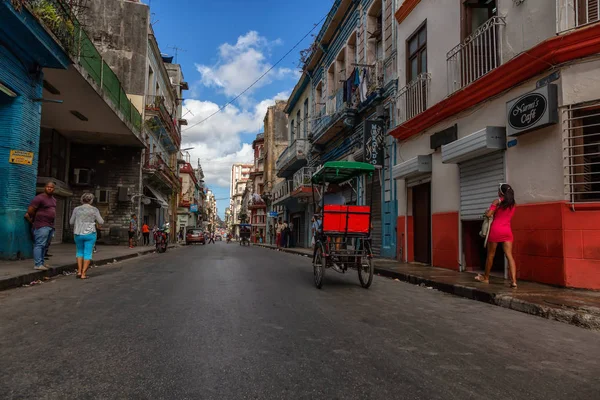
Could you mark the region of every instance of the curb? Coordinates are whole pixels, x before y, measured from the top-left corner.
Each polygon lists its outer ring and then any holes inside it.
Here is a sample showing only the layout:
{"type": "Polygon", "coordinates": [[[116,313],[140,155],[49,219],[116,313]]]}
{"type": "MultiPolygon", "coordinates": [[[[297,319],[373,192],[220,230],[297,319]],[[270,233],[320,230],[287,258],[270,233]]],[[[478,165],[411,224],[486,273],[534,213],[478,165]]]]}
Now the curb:
{"type": "MultiPolygon", "coordinates": [[[[592,330],[600,330],[600,315],[585,312],[553,307],[547,307],[540,304],[533,303],[518,299],[509,295],[492,293],[472,287],[435,281],[421,276],[379,268],[375,267],[375,272],[381,276],[400,280],[411,284],[431,287],[442,292],[490,304],[536,316],[565,323],[592,330]]],[[[301,255],[306,257],[310,257],[300,251],[287,249],[280,249],[281,251],[293,254],[301,255]]],[[[255,244],[255,246],[261,247],[273,250],[277,250],[265,245],[255,244]]]]}
{"type": "MultiPolygon", "coordinates": [[[[23,286],[37,280],[41,280],[63,274],[63,272],[69,272],[77,269],[77,264],[76,262],[53,267],[46,271],[35,271],[11,278],[0,280],[0,291],[2,291],[23,286]]],[[[123,261],[145,255],[150,254],[155,252],[155,249],[150,249],[139,252],[113,257],[96,260],[93,260],[91,266],[98,267],[116,262],[123,261]]],[[[179,246],[169,246],[169,249],[175,248],[179,246]]]]}

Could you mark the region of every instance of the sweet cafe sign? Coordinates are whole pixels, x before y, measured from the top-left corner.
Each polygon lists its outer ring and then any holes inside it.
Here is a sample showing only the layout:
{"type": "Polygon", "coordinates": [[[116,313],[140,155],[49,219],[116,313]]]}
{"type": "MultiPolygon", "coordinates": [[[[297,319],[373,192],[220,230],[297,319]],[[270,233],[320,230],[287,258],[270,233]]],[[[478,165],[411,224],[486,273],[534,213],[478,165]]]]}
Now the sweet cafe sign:
{"type": "Polygon", "coordinates": [[[516,136],[557,123],[558,119],[557,88],[556,84],[549,84],[512,100],[507,103],[507,136],[516,136]]]}

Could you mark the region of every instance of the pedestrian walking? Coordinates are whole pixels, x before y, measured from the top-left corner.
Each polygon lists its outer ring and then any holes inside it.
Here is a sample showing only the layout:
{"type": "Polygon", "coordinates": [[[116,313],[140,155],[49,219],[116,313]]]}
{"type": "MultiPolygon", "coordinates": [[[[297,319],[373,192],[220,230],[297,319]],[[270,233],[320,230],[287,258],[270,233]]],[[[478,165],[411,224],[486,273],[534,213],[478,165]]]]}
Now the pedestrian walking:
{"type": "Polygon", "coordinates": [[[215,244],[215,237],[214,233],[210,233],[212,234],[209,234],[209,243],[208,241],[209,245],[211,243],[215,244]]]}
{"type": "Polygon", "coordinates": [[[185,228],[181,227],[178,234],[178,239],[181,243],[184,239],[184,229],[185,228]]]}
{"type": "Polygon", "coordinates": [[[282,235],[283,227],[282,220],[280,217],[279,219],[275,226],[276,234],[276,245],[278,248],[281,247],[282,239],[282,235]]]}
{"type": "Polygon", "coordinates": [[[77,278],[84,279],[88,279],[86,274],[93,256],[93,252],[97,237],[97,233],[96,224],[103,224],[104,222],[98,209],[92,205],[94,199],[94,195],[90,193],[84,193],[81,198],[82,205],[75,208],[70,219],[70,224],[74,226],[74,234],[76,246],[76,255],[78,268],[77,273],[77,278]]]}
{"type": "Polygon", "coordinates": [[[129,237],[129,248],[134,248],[134,237],[136,236],[138,228],[137,223],[137,218],[136,214],[132,214],[131,216],[128,233],[129,237]]]}
{"type": "Polygon", "coordinates": [[[147,223],[145,221],[143,225],[142,224],[143,243],[144,246],[148,246],[149,245],[149,241],[150,229],[147,223]]]}
{"type": "Polygon", "coordinates": [[[516,267],[512,252],[513,246],[513,235],[511,225],[511,221],[516,209],[516,205],[513,188],[508,183],[502,183],[499,187],[498,194],[499,198],[494,201],[486,213],[487,218],[493,217],[488,237],[487,250],[487,255],[484,275],[478,275],[474,278],[479,282],[489,283],[490,274],[498,244],[502,243],[503,249],[509,265],[511,284],[511,288],[517,288],[516,267]]]}
{"type": "Polygon", "coordinates": [[[27,210],[25,218],[32,226],[32,232],[34,245],[33,249],[34,265],[34,269],[39,270],[49,270],[49,265],[45,263],[45,258],[54,233],[54,225],[56,214],[56,199],[53,195],[55,190],[55,184],[49,181],[44,188],[44,192],[34,197],[27,210]]]}

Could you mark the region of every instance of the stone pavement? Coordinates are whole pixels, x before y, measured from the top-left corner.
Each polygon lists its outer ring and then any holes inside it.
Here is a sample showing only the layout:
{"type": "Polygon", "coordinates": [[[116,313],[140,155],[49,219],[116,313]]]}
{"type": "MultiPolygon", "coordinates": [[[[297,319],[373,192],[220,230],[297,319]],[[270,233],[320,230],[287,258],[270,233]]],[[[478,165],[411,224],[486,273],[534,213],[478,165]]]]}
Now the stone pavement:
{"type": "MultiPolygon", "coordinates": [[[[402,263],[394,260],[377,258],[375,272],[379,275],[433,288],[448,293],[496,305],[549,319],[555,320],[590,329],[600,330],[600,292],[556,287],[532,282],[520,281],[518,289],[510,289],[508,281],[496,277],[492,277],[489,285],[475,281],[473,273],[455,271],[442,268],[402,263]]],[[[312,258],[312,250],[293,248],[279,250],[312,258]]],[[[260,244],[254,245],[276,250],[276,246],[260,244]]]]}
{"type": "MultiPolygon", "coordinates": [[[[74,244],[60,244],[51,246],[49,252],[52,256],[47,261],[51,268],[49,271],[38,271],[33,269],[33,259],[14,261],[0,261],[0,290],[17,287],[34,282],[75,270],[77,267],[75,256],[76,252],[74,244]]],[[[94,255],[93,265],[98,266],[113,262],[127,259],[154,252],[154,246],[141,246],[131,249],[127,246],[97,245],[97,251],[94,255]]]]}

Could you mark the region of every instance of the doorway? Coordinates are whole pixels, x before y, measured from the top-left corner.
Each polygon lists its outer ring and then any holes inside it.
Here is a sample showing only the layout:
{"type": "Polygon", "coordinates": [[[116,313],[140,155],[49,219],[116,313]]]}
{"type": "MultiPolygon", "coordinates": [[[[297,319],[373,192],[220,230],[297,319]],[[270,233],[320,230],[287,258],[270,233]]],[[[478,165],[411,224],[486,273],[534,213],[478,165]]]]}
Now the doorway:
{"type": "Polygon", "coordinates": [[[429,182],[412,187],[412,207],[414,228],[414,260],[426,264],[431,264],[431,185],[429,182]]]}
{"type": "MultiPolygon", "coordinates": [[[[471,221],[462,221],[464,265],[465,272],[472,272],[483,273],[487,255],[487,250],[484,246],[485,239],[479,235],[481,228],[482,221],[473,220],[471,221]]],[[[499,244],[497,248],[491,271],[491,274],[495,276],[504,277],[505,269],[505,259],[502,244],[499,244]]]]}

